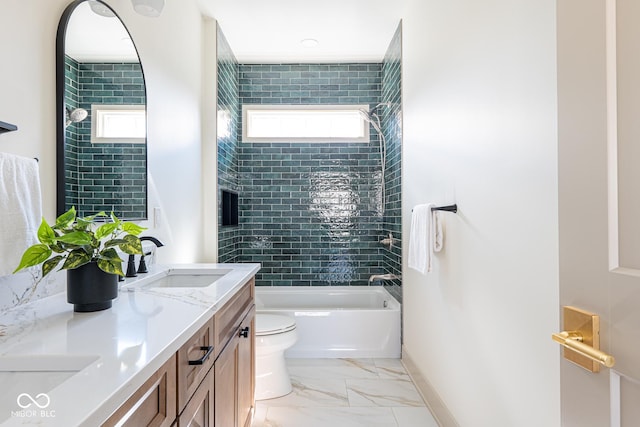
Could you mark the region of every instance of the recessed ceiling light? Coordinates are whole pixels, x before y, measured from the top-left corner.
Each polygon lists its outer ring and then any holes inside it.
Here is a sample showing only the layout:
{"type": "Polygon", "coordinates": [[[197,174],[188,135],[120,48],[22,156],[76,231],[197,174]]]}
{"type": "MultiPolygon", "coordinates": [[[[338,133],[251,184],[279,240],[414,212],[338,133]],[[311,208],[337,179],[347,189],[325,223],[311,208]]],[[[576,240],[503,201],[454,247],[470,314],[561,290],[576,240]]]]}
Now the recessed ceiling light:
{"type": "Polygon", "coordinates": [[[318,40],[310,38],[306,38],[308,39],[302,39],[300,43],[305,47],[310,48],[318,46],[319,43],[318,40]]]}

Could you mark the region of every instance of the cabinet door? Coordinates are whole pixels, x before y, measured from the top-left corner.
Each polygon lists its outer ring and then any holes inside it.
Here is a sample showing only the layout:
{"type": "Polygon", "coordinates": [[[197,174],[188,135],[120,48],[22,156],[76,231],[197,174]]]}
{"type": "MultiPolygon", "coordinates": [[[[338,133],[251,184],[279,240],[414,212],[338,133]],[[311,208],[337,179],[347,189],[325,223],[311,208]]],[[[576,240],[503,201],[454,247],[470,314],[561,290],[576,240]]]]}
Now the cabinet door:
{"type": "Polygon", "coordinates": [[[176,359],[175,354],[139,388],[102,426],[109,427],[115,426],[122,427],[170,427],[176,418],[176,359]]]}
{"type": "Polygon", "coordinates": [[[237,386],[238,400],[238,427],[249,427],[252,419],[252,411],[254,404],[255,364],[255,355],[254,351],[255,341],[255,306],[247,315],[240,327],[239,343],[238,348],[237,386]]]}
{"type": "Polygon", "coordinates": [[[213,319],[208,322],[191,337],[177,352],[178,380],[178,413],[182,412],[185,406],[207,373],[213,365],[214,359],[213,350],[214,322],[213,319]]]}
{"type": "Polygon", "coordinates": [[[232,427],[237,426],[237,384],[236,382],[237,376],[239,338],[236,334],[227,344],[220,354],[214,365],[215,379],[215,388],[214,392],[215,396],[215,427],[232,427]]]}
{"type": "Polygon", "coordinates": [[[213,427],[214,413],[214,398],[213,394],[214,380],[214,370],[211,369],[197,389],[193,396],[186,406],[184,410],[178,419],[178,423],[177,427],[213,427]]]}

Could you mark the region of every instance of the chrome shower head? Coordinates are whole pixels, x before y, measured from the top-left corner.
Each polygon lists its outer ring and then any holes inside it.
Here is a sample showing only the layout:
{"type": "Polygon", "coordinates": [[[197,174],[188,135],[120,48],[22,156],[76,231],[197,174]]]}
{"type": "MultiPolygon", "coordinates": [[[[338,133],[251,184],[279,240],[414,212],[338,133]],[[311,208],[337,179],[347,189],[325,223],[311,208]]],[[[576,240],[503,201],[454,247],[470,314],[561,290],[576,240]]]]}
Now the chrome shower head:
{"type": "Polygon", "coordinates": [[[378,133],[380,134],[381,130],[380,120],[377,114],[375,114],[374,110],[366,111],[362,109],[358,110],[362,118],[367,122],[371,124],[378,133]]]}
{"type": "Polygon", "coordinates": [[[67,116],[65,124],[65,127],[67,127],[71,124],[83,121],[88,115],[87,110],[82,108],[76,108],[72,110],[67,107],[67,116]]]}

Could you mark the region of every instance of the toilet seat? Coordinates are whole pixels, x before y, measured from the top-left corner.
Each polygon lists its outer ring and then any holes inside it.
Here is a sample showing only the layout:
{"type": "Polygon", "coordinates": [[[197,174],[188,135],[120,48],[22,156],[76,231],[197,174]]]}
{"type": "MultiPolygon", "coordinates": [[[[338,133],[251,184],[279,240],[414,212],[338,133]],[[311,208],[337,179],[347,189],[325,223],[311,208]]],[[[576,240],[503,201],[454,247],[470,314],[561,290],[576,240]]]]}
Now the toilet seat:
{"type": "Polygon", "coordinates": [[[279,334],[292,331],[296,328],[295,319],[285,315],[257,313],[256,318],[256,336],[263,336],[279,334]]]}

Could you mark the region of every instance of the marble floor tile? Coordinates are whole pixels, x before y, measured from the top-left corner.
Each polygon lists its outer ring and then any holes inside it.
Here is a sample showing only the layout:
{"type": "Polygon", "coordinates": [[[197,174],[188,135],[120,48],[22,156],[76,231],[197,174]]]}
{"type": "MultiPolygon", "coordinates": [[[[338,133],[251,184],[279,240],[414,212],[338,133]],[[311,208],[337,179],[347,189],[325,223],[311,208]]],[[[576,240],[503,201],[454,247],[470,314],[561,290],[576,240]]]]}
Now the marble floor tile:
{"type": "Polygon", "coordinates": [[[347,390],[350,406],[354,407],[361,406],[376,406],[389,407],[412,406],[425,406],[413,383],[409,380],[393,380],[379,379],[377,380],[347,380],[347,390]]]}
{"type": "Polygon", "coordinates": [[[394,379],[409,380],[409,377],[404,366],[400,360],[401,359],[374,359],[374,363],[376,367],[379,377],[385,379],[394,379]]]}
{"type": "Polygon", "coordinates": [[[437,427],[437,424],[422,400],[404,367],[399,359],[287,359],[287,367],[290,373],[293,389],[289,395],[274,399],[257,401],[252,427],[437,427]]]}
{"type": "Polygon", "coordinates": [[[290,374],[301,378],[320,379],[330,378],[353,379],[374,379],[379,377],[377,369],[372,359],[287,359],[287,368],[290,374]]]}
{"type": "Polygon", "coordinates": [[[253,427],[369,427],[397,427],[396,420],[391,408],[304,408],[282,407],[272,407],[268,409],[266,418],[262,425],[253,427]]]}
{"type": "Polygon", "coordinates": [[[437,423],[430,412],[427,407],[396,407],[392,409],[399,427],[438,427],[437,423]]]}
{"type": "Polygon", "coordinates": [[[259,401],[261,405],[269,407],[275,406],[286,407],[336,407],[349,406],[345,381],[342,379],[316,379],[300,378],[291,374],[291,381],[293,390],[290,394],[278,398],[259,401]]]}

